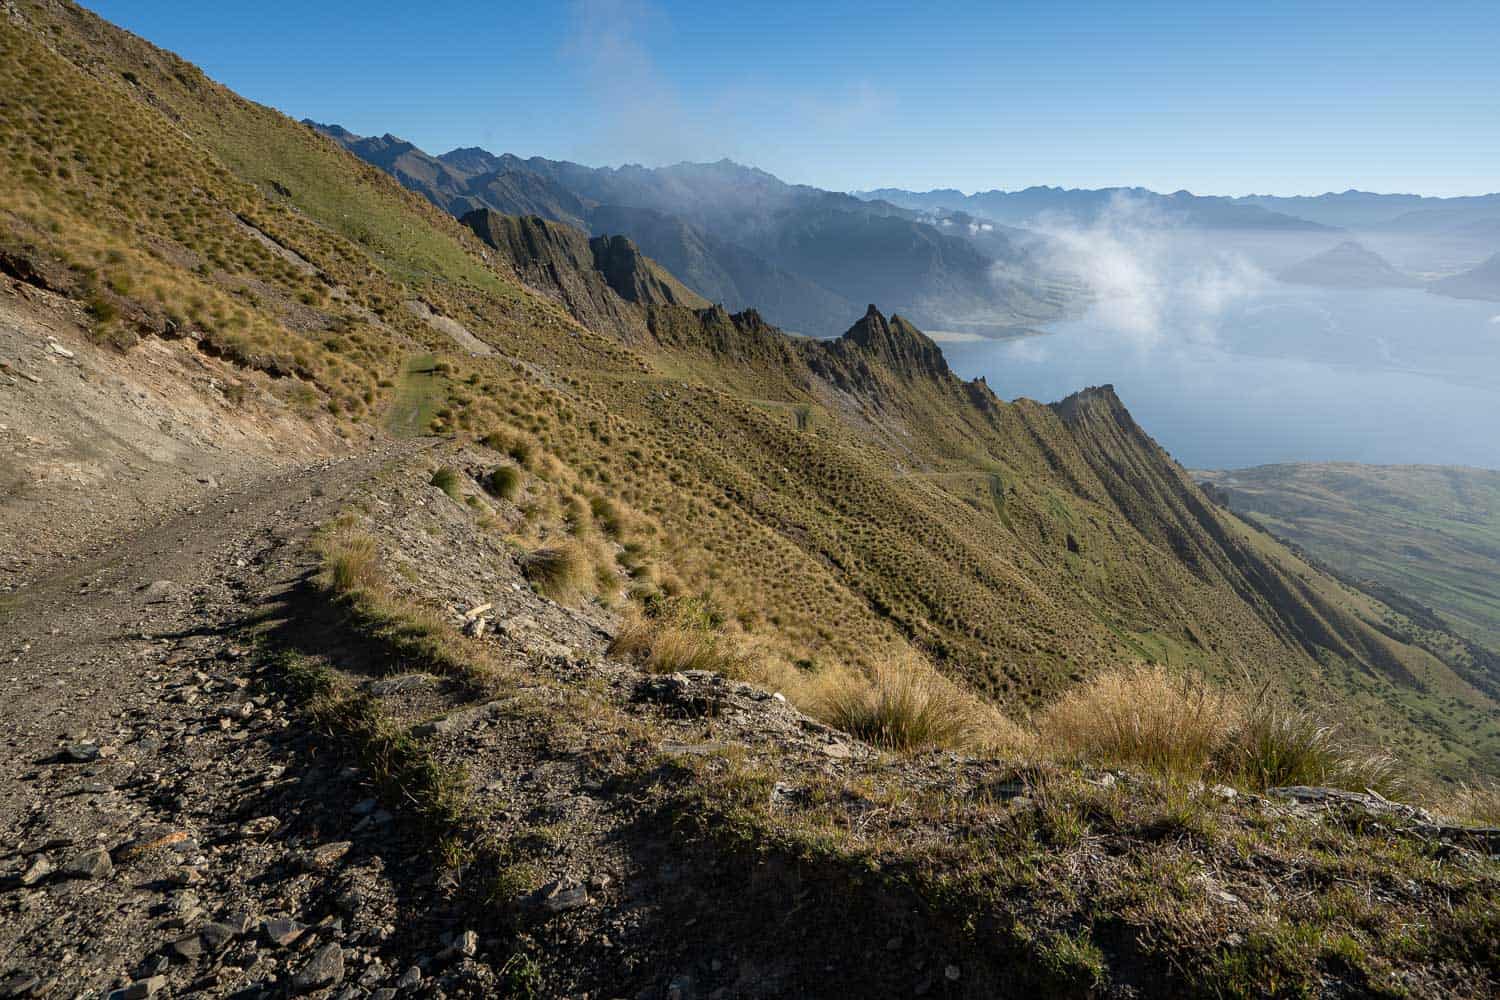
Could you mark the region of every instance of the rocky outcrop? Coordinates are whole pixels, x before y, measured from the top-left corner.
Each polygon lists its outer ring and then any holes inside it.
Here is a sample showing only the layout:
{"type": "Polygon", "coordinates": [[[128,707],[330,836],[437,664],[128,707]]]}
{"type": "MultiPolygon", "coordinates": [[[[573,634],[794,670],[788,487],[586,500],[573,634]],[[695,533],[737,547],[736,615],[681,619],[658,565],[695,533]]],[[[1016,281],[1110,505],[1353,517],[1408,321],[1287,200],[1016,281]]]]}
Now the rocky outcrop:
{"type": "MultiPolygon", "coordinates": [[[[485,207],[466,214],[461,221],[507,259],[523,282],[559,301],[576,320],[594,330],[613,334],[629,342],[646,336],[645,315],[611,286],[609,279],[596,266],[595,248],[584,232],[534,216],[506,216],[485,207]]],[[[649,287],[639,289],[631,283],[631,293],[649,294],[649,287]]],[[[616,271],[617,281],[630,275],[616,271]]]]}

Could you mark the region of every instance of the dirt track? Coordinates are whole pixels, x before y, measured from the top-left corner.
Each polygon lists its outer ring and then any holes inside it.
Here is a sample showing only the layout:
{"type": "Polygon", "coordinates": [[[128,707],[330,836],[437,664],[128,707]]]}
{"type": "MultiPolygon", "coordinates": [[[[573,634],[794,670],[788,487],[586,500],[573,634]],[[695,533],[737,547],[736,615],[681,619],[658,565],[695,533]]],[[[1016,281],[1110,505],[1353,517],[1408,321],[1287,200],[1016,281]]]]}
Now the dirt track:
{"type": "Polygon", "coordinates": [[[356,460],[317,464],[260,481],[122,539],[103,554],[4,597],[5,666],[0,675],[0,727],[5,733],[0,779],[0,996],[95,996],[125,985],[226,994],[281,987],[319,958],[331,964],[336,949],[345,982],[397,980],[410,953],[442,947],[425,932],[445,911],[424,897],[431,879],[397,821],[373,803],[359,773],[319,750],[319,735],[292,721],[275,693],[257,686],[244,632],[256,621],[296,614],[297,595],[311,569],[303,543],[310,529],[337,509],[346,486],[385,457],[379,452],[356,460]],[[312,926],[281,945],[293,928],[263,922],[281,917],[312,926]]]}

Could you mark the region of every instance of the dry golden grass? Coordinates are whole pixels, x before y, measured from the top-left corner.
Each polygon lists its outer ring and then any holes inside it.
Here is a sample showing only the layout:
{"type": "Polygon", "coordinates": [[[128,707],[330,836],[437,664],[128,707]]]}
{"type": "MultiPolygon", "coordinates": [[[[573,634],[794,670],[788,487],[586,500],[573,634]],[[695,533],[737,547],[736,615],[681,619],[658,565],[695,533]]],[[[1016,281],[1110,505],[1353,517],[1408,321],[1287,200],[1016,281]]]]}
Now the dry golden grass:
{"type": "Polygon", "coordinates": [[[1487,782],[1478,784],[1463,783],[1437,808],[1441,814],[1460,821],[1491,826],[1500,826],[1500,784],[1487,782]]]}
{"type": "Polygon", "coordinates": [[[1255,789],[1294,784],[1325,785],[1384,793],[1400,791],[1399,768],[1394,757],[1346,742],[1335,725],[1324,723],[1308,712],[1281,705],[1261,694],[1251,700],[1218,688],[1201,678],[1179,675],[1162,666],[1136,665],[1097,676],[1071,691],[1038,715],[1035,721],[1040,747],[1051,755],[1097,764],[1136,766],[1164,774],[1197,777],[1212,776],[1255,789]]]}
{"type": "Polygon", "coordinates": [[[706,670],[736,679],[761,681],[762,676],[755,659],[737,638],[705,624],[675,620],[649,619],[633,610],[621,625],[609,648],[610,654],[634,660],[648,671],[666,673],[690,670],[706,670]]]}
{"type": "Polygon", "coordinates": [[[1134,764],[1165,772],[1201,773],[1209,766],[1225,739],[1240,723],[1239,707],[1233,698],[1201,681],[1186,680],[1159,666],[1137,666],[1099,675],[1064,695],[1035,718],[1041,743],[1058,754],[1099,762],[1134,764]]]}
{"type": "Polygon", "coordinates": [[[322,582],[335,593],[341,596],[374,589],[379,580],[378,551],[374,537],[344,529],[335,531],[322,540],[321,549],[323,557],[322,582]]]}
{"type": "Polygon", "coordinates": [[[868,677],[850,672],[831,674],[814,688],[809,706],[813,714],[827,723],[881,748],[904,752],[935,748],[957,748],[977,750],[1017,749],[1027,743],[1020,729],[989,705],[937,673],[931,666],[914,658],[880,666],[868,677]]]}
{"type": "Polygon", "coordinates": [[[588,559],[576,544],[569,542],[535,549],[524,557],[521,564],[523,572],[539,593],[559,603],[567,603],[580,597],[586,592],[592,580],[591,566],[588,559]]]}

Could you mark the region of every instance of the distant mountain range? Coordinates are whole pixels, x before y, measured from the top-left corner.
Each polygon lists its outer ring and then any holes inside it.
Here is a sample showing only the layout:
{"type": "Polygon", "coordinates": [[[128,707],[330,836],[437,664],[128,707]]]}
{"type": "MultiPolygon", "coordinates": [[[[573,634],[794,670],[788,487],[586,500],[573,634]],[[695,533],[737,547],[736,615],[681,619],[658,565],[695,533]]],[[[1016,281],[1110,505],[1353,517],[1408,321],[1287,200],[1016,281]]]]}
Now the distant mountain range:
{"type": "Polygon", "coordinates": [[[524,158],[468,146],[435,156],[394,135],[360,136],[341,127],[308,121],[310,125],[458,218],[480,209],[559,222],[595,236],[624,235],[696,294],[734,311],[754,307],[772,323],[812,336],[835,336],[870,301],[886,302],[928,329],[1003,335],[1061,317],[1087,293],[1056,272],[1057,256],[1045,233],[1054,226],[1092,226],[1128,204],[1129,221],[1158,219],[1165,224],[1289,248],[1288,236],[1312,243],[1357,231],[1400,255],[1404,268],[1450,275],[1430,282],[1402,270],[1360,241],[1346,239],[1324,252],[1272,266],[1282,281],[1341,288],[1425,287],[1444,296],[1500,300],[1500,254],[1463,273],[1450,272],[1500,248],[1500,194],[1453,198],[1347,191],[1310,197],[1248,196],[1235,198],[1159,192],[1137,187],[1082,189],[1037,186],[1018,191],[909,190],[884,188],[847,194],[783,182],[770,173],[726,160],[651,168],[634,165],[598,168],[538,157],[524,158]],[[1415,240],[1446,247],[1449,263],[1417,264],[1405,250],[1415,240]]]}
{"type": "Polygon", "coordinates": [[[1448,198],[1356,191],[1289,197],[1254,195],[1239,197],[1201,196],[1182,191],[1165,195],[1140,187],[1082,189],[1036,186],[1016,191],[993,190],[967,195],[951,188],[917,192],[892,187],[854,193],[859,197],[886,202],[922,212],[963,211],[1000,223],[1028,227],[1051,218],[1086,224],[1096,220],[1112,203],[1123,198],[1178,223],[1196,228],[1302,232],[1342,229],[1479,238],[1500,236],[1500,193],[1448,198]]]}
{"type": "Polygon", "coordinates": [[[1500,194],[1440,198],[1406,194],[1384,194],[1350,190],[1316,196],[1285,197],[1253,195],[1235,199],[1239,203],[1256,205],[1280,213],[1337,227],[1374,231],[1464,235],[1470,227],[1500,229],[1500,194]]]}
{"type": "Polygon", "coordinates": [[[1424,284],[1420,280],[1399,270],[1377,253],[1354,241],[1344,241],[1331,249],[1283,269],[1277,275],[1282,281],[1326,287],[1349,288],[1416,287],[1424,284]]]}
{"type": "Polygon", "coordinates": [[[1036,186],[1015,192],[993,190],[967,195],[951,188],[918,193],[890,187],[855,193],[859,197],[926,212],[963,211],[1003,224],[1027,227],[1053,220],[1070,224],[1092,224],[1125,199],[1137,209],[1158,214],[1171,222],[1196,228],[1312,232],[1330,230],[1330,226],[1225,197],[1197,196],[1183,190],[1165,195],[1143,188],[1066,189],[1057,187],[1036,186]]]}
{"type": "Polygon", "coordinates": [[[509,215],[534,215],[597,235],[624,234],[701,296],[735,310],[754,307],[774,323],[809,335],[835,336],[871,301],[886,302],[925,327],[996,333],[1061,316],[1078,291],[1050,273],[1025,245],[992,228],[981,241],[930,223],[908,208],[782,181],[768,173],[728,161],[661,167],[592,168],[571,162],[493,154],[473,146],[434,156],[395,136],[363,137],[337,126],[307,123],[457,217],[485,207],[509,215]]]}

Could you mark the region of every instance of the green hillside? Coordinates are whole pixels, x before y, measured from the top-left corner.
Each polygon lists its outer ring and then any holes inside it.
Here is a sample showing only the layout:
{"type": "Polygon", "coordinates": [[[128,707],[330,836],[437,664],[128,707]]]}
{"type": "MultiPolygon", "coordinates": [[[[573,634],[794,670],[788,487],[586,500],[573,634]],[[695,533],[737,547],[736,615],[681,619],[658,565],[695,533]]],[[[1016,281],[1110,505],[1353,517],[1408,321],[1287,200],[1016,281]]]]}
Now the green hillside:
{"type": "MultiPolygon", "coordinates": [[[[461,223],[317,131],[231,93],[188,64],[68,3],[37,0],[0,9],[0,291],[29,323],[31,360],[89,355],[166,395],[199,398],[217,423],[318,426],[317,489],[295,500],[284,467],[217,499],[285,564],[269,591],[253,552],[161,526],[116,592],[59,572],[31,626],[59,637],[75,599],[112,605],[116,672],[182,677],[105,719],[141,725],[120,767],[163,748],[152,712],[171,703],[183,741],[233,736],[256,756],[229,809],[203,804],[198,778],[160,784],[152,771],[93,782],[119,759],[43,715],[91,700],[86,690],[54,693],[45,662],[30,680],[29,750],[1,775],[16,821],[42,813],[42,773],[79,814],[147,804],[174,824],[115,845],[29,826],[6,860],[6,912],[67,937],[45,960],[136,995],[341,995],[357,964],[433,996],[689,996],[674,963],[686,943],[703,983],[746,969],[738,995],[1148,996],[1457,995],[1494,989],[1497,885],[1485,792],[1456,798],[1453,783],[1500,775],[1500,691],[1471,646],[1420,608],[1354,585],[1213,501],[1102,385],[1049,404],[999,400],[982,380],[962,381],[916,324],[871,305],[830,341],[792,337],[751,311],[707,306],[630,242],[481,210],[461,223]],[[375,836],[392,846],[365,866],[411,875],[421,892],[378,915],[385,932],[339,938],[367,903],[350,871],[375,836]],[[112,935],[136,952],[130,963],[94,961],[89,920],[38,909],[55,897],[153,920],[112,935]],[[329,876],[268,956],[243,911],[281,912],[272,878],[307,883],[329,876]],[[30,854],[85,845],[97,866],[122,864],[112,882],[38,874],[30,854]],[[299,808],[348,791],[350,836],[313,848],[299,808]],[[146,579],[160,548],[197,547],[202,586],[146,579]],[[204,884],[182,865],[252,850],[256,866],[204,884]],[[188,618],[158,647],[154,597],[163,587],[188,618]],[[756,964],[801,948],[782,985],[762,992],[756,964]],[[333,484],[351,487],[313,527],[304,505],[333,484]],[[163,877],[138,880],[123,867],[153,850],[163,877]],[[43,312],[79,350],[62,355],[45,340],[43,312]],[[630,935],[645,926],[659,943],[641,952],[630,935]],[[308,981],[322,955],[340,970],[308,981]],[[480,977],[447,993],[461,968],[480,977]]],[[[83,378],[17,381],[6,368],[5,391],[86,396],[83,378]]],[[[51,988],[8,964],[40,948],[3,939],[6,990],[51,988]]],[[[61,439],[97,426],[58,419],[46,432],[61,439]]],[[[57,502],[88,512],[90,492],[68,488],[57,502]]]]}
{"type": "Polygon", "coordinates": [[[1406,595],[1437,611],[1460,631],[1493,648],[1500,648],[1500,472],[1470,468],[1427,466],[1372,466],[1349,463],[1309,463],[1276,465],[1198,474],[1224,491],[1233,510],[1248,514],[1277,534],[1291,540],[1345,576],[1372,581],[1406,595]]]}

